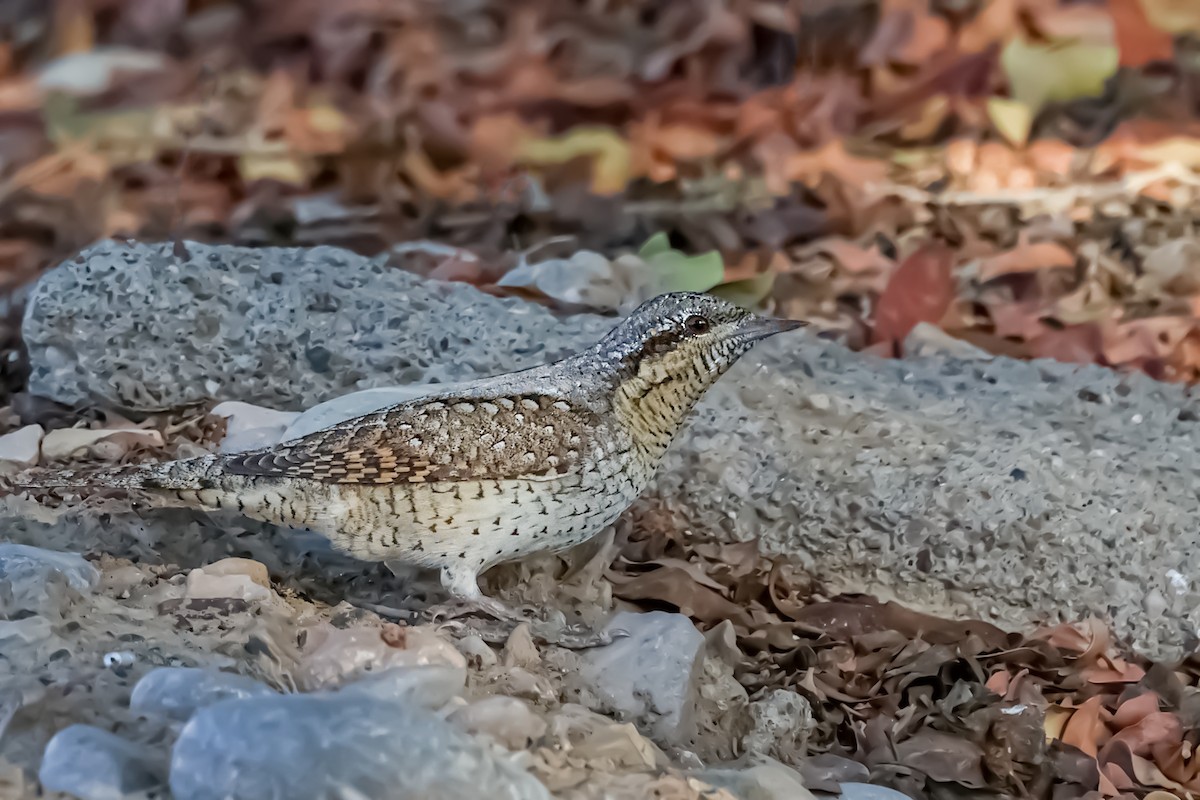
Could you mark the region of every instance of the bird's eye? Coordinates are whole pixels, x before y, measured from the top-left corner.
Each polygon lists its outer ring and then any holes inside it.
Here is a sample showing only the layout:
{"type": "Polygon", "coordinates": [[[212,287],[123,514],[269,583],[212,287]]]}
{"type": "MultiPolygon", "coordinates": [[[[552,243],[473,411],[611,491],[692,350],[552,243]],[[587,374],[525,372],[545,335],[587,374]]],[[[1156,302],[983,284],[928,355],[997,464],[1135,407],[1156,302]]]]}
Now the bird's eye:
{"type": "Polygon", "coordinates": [[[692,315],[686,319],[684,325],[688,332],[694,334],[702,334],[708,331],[710,327],[710,323],[705,317],[697,315],[692,315]]]}

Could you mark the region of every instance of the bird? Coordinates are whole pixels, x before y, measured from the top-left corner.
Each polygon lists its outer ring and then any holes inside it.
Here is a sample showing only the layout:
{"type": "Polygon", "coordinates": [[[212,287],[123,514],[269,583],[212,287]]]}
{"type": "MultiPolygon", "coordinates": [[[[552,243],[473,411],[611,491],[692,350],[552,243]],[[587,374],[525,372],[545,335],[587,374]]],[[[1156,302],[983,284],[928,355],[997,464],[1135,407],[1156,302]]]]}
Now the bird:
{"type": "Polygon", "coordinates": [[[213,454],[174,461],[66,471],[40,470],[19,483],[20,488],[103,487],[148,493],[160,504],[214,512],[231,510],[253,519],[320,533],[338,550],[365,561],[393,561],[438,571],[443,589],[462,609],[510,621],[521,614],[481,591],[477,577],[491,566],[541,552],[565,550],[588,540],[617,519],[651,482],[669,447],[706,391],[744,354],[764,338],[805,326],[803,321],[761,316],[708,293],[672,292],[646,300],[593,346],[556,362],[438,390],[279,444],[233,454],[213,454]]]}

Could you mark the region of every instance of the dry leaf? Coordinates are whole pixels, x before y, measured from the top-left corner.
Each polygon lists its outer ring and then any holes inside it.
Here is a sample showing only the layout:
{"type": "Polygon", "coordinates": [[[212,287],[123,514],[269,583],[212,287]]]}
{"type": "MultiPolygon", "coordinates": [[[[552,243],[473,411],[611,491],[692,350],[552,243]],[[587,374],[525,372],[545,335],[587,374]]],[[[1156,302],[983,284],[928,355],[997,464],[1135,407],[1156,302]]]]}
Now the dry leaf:
{"type": "Polygon", "coordinates": [[[1022,240],[1015,248],[982,260],[979,265],[978,279],[985,282],[1003,276],[1050,269],[1072,268],[1075,264],[1075,256],[1065,248],[1058,244],[1050,242],[1031,243],[1022,240]]]}
{"type": "Polygon", "coordinates": [[[954,253],[941,244],[930,244],[922,247],[906,258],[892,274],[878,302],[872,340],[877,343],[901,343],[918,322],[939,322],[955,296],[952,272],[954,253]]]}
{"type": "Polygon", "coordinates": [[[1103,708],[1101,697],[1097,696],[1088,699],[1073,712],[1062,730],[1061,739],[1064,743],[1075,747],[1092,757],[1096,757],[1100,748],[1111,736],[1105,724],[1105,718],[1111,715],[1103,708]]]}

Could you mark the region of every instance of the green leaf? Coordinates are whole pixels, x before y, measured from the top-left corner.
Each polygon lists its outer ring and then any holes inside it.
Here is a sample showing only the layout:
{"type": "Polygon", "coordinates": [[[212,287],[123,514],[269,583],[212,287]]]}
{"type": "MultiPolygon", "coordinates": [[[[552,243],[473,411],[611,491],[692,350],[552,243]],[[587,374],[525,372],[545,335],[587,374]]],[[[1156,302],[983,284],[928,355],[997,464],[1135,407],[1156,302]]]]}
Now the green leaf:
{"type": "Polygon", "coordinates": [[[1103,94],[1106,80],[1117,71],[1119,60],[1119,50],[1115,45],[1103,45],[1077,41],[1057,42],[1049,44],[1032,43],[1018,36],[1010,40],[1001,54],[1001,62],[1009,83],[1010,93],[1013,99],[1029,107],[1035,115],[1047,102],[1064,101],[1103,94]]]}
{"type": "Polygon", "coordinates": [[[990,97],[987,102],[987,113],[997,131],[1011,144],[1015,147],[1023,147],[1027,142],[1031,131],[1034,118],[1033,110],[1028,106],[1020,101],[997,97],[990,97]]]}
{"type": "Polygon", "coordinates": [[[702,292],[707,291],[720,283],[724,275],[724,265],[720,254],[714,251],[694,256],[689,256],[681,252],[672,250],[654,257],[647,262],[654,273],[660,289],[666,292],[687,291],[702,292]]]}
{"type": "Polygon", "coordinates": [[[645,261],[648,261],[654,257],[671,251],[668,234],[661,232],[655,234],[643,244],[637,255],[645,261]]]}
{"type": "Polygon", "coordinates": [[[722,284],[712,289],[710,293],[748,310],[757,307],[772,290],[776,275],[774,271],[769,270],[754,277],[722,284]]]}
{"type": "Polygon", "coordinates": [[[724,274],[724,263],[719,253],[713,250],[693,257],[671,247],[667,233],[659,232],[646,241],[637,254],[654,275],[658,289],[663,292],[686,291],[705,292],[722,282],[724,274]]]}

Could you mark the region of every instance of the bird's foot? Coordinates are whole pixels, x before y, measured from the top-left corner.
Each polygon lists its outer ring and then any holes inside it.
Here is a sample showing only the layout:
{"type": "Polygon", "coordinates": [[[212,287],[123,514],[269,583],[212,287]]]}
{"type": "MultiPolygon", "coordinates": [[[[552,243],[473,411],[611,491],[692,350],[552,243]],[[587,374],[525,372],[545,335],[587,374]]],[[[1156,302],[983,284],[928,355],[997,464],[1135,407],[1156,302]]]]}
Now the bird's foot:
{"type": "Polygon", "coordinates": [[[470,631],[490,643],[504,643],[520,623],[528,624],[532,638],[538,643],[572,649],[585,649],[607,645],[616,639],[627,637],[629,633],[620,629],[610,630],[594,630],[583,624],[568,624],[560,613],[547,613],[543,607],[529,605],[510,607],[490,598],[479,599],[458,599],[427,609],[426,614],[432,623],[446,625],[455,630],[470,631]],[[490,616],[494,621],[474,620],[468,622],[460,618],[475,614],[490,616]]]}
{"type": "Polygon", "coordinates": [[[516,624],[523,622],[532,622],[538,618],[540,610],[534,606],[511,607],[497,600],[480,594],[473,596],[452,596],[448,601],[429,607],[424,613],[431,623],[438,623],[453,620],[470,615],[484,615],[500,621],[516,624]]]}
{"type": "Polygon", "coordinates": [[[543,643],[575,650],[606,646],[618,639],[629,637],[629,633],[623,629],[601,630],[594,629],[582,624],[564,624],[548,630],[544,629],[540,631],[531,625],[531,633],[535,639],[543,643]]]}

